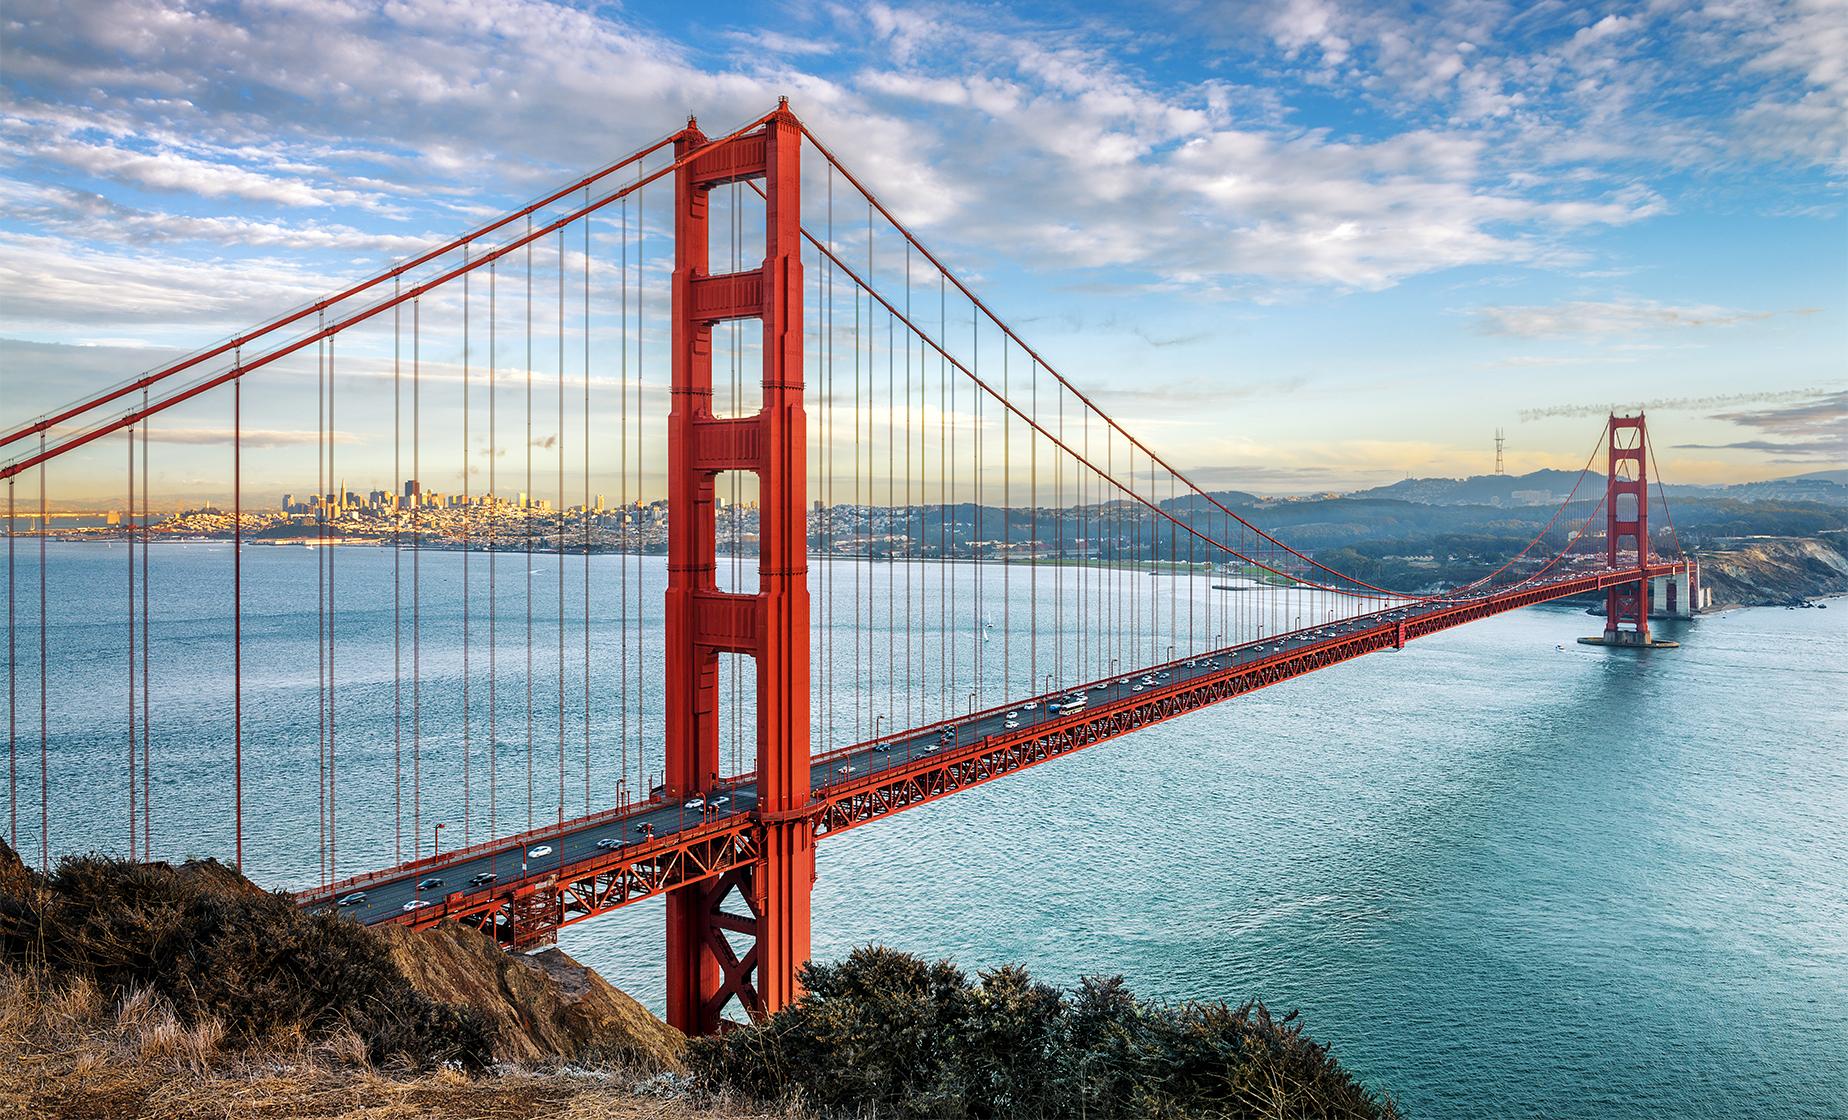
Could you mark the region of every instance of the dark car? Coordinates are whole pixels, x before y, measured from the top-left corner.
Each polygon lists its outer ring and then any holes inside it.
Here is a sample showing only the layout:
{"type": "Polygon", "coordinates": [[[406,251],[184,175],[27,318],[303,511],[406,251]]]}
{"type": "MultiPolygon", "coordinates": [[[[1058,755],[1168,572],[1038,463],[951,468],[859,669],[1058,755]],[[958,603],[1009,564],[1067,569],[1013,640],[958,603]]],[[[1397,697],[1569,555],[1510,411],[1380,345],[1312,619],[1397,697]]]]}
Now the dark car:
{"type": "Polygon", "coordinates": [[[341,907],[347,907],[363,905],[367,903],[367,895],[363,892],[354,892],[339,899],[337,905],[341,907]]]}
{"type": "Polygon", "coordinates": [[[493,883],[497,878],[497,874],[490,872],[482,872],[470,877],[467,882],[470,887],[477,887],[493,883]]]}
{"type": "Polygon", "coordinates": [[[444,880],[439,877],[433,877],[422,880],[417,884],[416,889],[419,892],[438,889],[444,886],[444,880]]]}

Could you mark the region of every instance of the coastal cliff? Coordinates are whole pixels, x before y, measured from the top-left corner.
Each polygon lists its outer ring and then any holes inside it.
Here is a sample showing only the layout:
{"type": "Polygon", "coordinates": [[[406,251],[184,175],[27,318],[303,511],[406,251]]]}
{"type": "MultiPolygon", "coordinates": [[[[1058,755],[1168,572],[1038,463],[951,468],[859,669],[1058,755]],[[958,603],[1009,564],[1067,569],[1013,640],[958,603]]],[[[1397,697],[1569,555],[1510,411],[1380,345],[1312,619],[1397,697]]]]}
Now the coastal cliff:
{"type": "Polygon", "coordinates": [[[1848,537],[1833,535],[1821,537],[1751,537],[1726,540],[1717,547],[1698,550],[1702,580],[1712,591],[1714,607],[1791,605],[1816,597],[1848,593],[1848,537]]]}

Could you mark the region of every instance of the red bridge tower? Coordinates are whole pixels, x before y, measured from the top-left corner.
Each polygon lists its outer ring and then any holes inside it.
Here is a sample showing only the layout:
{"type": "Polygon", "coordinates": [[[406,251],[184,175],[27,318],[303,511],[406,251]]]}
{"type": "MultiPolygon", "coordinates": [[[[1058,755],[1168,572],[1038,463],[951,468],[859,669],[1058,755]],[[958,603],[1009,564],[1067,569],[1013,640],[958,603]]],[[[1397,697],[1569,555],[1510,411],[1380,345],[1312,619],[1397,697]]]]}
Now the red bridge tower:
{"type": "Polygon", "coordinates": [[[801,812],[809,799],[810,642],[805,495],[806,461],[800,208],[800,125],[783,103],[762,128],[724,143],[711,144],[693,121],[676,137],[675,268],[672,285],[672,389],[668,442],[669,552],[666,600],[666,786],[671,798],[709,791],[719,777],[718,654],[746,654],[756,659],[756,739],[761,855],[740,870],[669,893],[666,905],[668,1020],[690,1034],[712,1033],[732,996],[755,1016],[774,1011],[796,998],[796,972],[810,955],[810,894],[814,877],[813,832],[801,812]],[[748,596],[716,588],[715,478],[721,471],[752,470],[760,480],[759,591],[748,596]],[[714,186],[762,178],[766,218],[765,260],[758,269],[713,275],[709,256],[709,192],[714,186]],[[718,418],[713,413],[712,326],[719,321],[756,318],[762,320],[762,409],[753,416],[718,418]],[[752,945],[740,958],[725,933],[750,936],[752,945]],[[748,912],[724,908],[735,890],[748,912]]]}
{"type": "Polygon", "coordinates": [[[1645,417],[1641,413],[1632,417],[1610,416],[1608,429],[1607,534],[1607,565],[1615,570],[1626,547],[1634,550],[1638,578],[1633,582],[1614,585],[1607,590],[1604,644],[1650,645],[1648,582],[1645,572],[1649,564],[1649,540],[1646,467],[1647,461],[1645,417]]]}

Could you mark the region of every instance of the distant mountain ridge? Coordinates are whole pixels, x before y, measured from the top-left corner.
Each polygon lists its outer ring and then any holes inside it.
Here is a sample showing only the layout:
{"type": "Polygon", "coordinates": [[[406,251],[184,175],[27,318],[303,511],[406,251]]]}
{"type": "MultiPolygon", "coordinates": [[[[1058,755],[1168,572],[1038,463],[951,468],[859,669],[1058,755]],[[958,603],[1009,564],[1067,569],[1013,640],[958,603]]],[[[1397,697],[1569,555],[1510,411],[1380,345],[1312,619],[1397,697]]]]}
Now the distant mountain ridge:
{"type": "Polygon", "coordinates": [[[1462,479],[1442,478],[1409,478],[1388,485],[1352,492],[1347,497],[1387,499],[1434,505],[1477,505],[1510,506],[1559,504],[1581,477],[1577,472],[1544,469],[1523,475],[1480,475],[1462,479]]]}
{"type": "MultiPolygon", "coordinates": [[[[1410,478],[1384,486],[1351,492],[1345,496],[1356,499],[1385,499],[1440,506],[1480,505],[1503,507],[1555,505],[1563,501],[1579,478],[1578,473],[1547,469],[1520,475],[1481,475],[1462,479],[1440,478],[1410,478]]],[[[1826,470],[1778,479],[1728,485],[1700,485],[1668,484],[1666,494],[1752,501],[1796,501],[1848,506],[1848,470],[1826,470]]],[[[1580,497],[1596,492],[1583,489],[1580,497]]]]}

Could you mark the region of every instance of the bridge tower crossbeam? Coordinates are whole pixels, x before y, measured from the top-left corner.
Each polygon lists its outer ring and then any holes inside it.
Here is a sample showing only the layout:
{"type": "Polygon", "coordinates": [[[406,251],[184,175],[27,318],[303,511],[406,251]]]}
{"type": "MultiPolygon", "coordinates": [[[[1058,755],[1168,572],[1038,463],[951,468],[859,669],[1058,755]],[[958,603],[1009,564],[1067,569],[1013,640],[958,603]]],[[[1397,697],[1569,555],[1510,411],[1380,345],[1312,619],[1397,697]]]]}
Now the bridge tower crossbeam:
{"type": "Polygon", "coordinates": [[[773,1011],[797,998],[796,972],[809,956],[815,839],[805,811],[809,798],[810,666],[800,200],[801,125],[783,103],[762,128],[722,143],[709,142],[693,120],[675,139],[675,268],[672,284],[672,391],[668,428],[668,588],[666,594],[666,793],[675,800],[710,792],[719,780],[719,654],[750,655],[756,665],[759,858],[735,873],[669,893],[666,906],[668,1020],[690,1034],[712,1033],[733,997],[754,1017],[773,1011]],[[716,582],[716,476],[735,469],[756,472],[760,490],[759,583],[754,595],[720,591],[716,582]],[[710,191],[716,186],[761,178],[765,201],[765,259],[759,268],[713,275],[709,266],[710,191]],[[754,415],[719,418],[713,411],[712,338],[714,323],[755,318],[762,321],[762,406],[754,415]],[[728,933],[753,941],[742,955],[732,947],[728,933]],[[741,896],[746,914],[724,907],[733,892],[741,896]]]}

